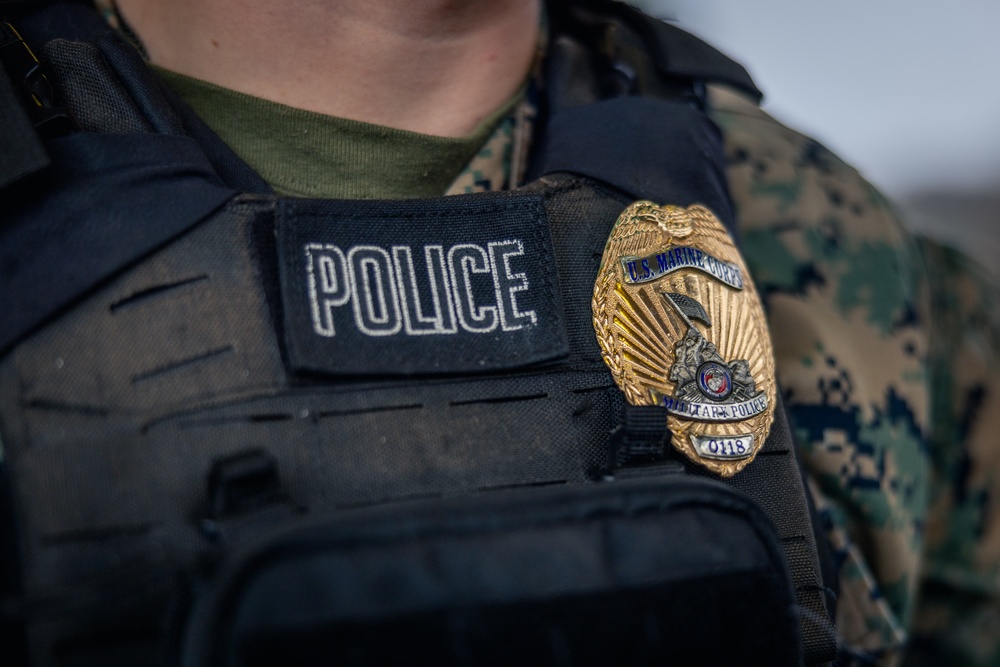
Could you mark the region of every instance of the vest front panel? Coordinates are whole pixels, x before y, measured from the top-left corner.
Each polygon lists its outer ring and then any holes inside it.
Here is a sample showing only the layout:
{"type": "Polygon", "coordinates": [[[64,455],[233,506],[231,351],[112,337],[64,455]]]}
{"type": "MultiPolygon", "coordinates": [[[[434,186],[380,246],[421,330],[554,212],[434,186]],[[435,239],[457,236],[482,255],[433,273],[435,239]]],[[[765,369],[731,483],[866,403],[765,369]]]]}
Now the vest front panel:
{"type": "MultiPolygon", "coordinates": [[[[606,462],[608,435],[621,404],[593,338],[589,300],[607,231],[626,202],[622,197],[565,179],[522,195],[544,199],[549,228],[523,231],[550,235],[555,254],[532,262],[551,261],[562,312],[543,314],[557,324],[555,345],[570,353],[511,371],[500,360],[484,373],[405,374],[365,373],[363,355],[349,374],[289,372],[275,231],[275,201],[241,197],[201,226],[124,272],[8,354],[0,367],[3,443],[13,478],[24,544],[26,592],[43,608],[68,587],[98,585],[125,598],[149,594],[130,586],[135,580],[165,580],[179,566],[190,562],[210,541],[199,527],[208,502],[205,482],[216,459],[261,449],[276,460],[283,491],[293,507],[313,513],[393,500],[481,493],[517,486],[589,482],[606,462]]],[[[481,335],[484,350],[503,333],[481,335]]]]}

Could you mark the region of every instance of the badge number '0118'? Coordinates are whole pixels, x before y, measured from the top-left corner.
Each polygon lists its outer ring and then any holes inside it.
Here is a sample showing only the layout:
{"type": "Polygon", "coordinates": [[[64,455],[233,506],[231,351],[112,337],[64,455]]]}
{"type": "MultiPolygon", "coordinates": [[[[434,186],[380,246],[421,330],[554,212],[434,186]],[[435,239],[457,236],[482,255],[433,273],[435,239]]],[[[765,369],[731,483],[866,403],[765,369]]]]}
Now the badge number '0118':
{"type": "Polygon", "coordinates": [[[673,445],[693,461],[727,478],[750,463],[765,441],[774,419],[775,391],[773,353],[761,302],[739,253],[721,222],[707,208],[697,205],[685,208],[642,201],[631,204],[619,217],[608,240],[596,282],[592,304],[595,330],[604,360],[631,405],[662,405],[673,445]]]}

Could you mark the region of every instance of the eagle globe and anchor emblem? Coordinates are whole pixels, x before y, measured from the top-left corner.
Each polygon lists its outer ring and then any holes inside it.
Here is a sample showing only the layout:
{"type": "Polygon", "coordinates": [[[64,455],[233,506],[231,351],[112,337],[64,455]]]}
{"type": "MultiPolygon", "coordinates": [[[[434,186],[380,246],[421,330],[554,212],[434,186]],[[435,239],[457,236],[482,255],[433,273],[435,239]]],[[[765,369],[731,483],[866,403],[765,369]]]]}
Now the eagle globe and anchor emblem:
{"type": "Polygon", "coordinates": [[[594,327],[604,359],[627,400],[634,405],[662,405],[673,445],[695,462],[725,477],[732,476],[752,461],[772,427],[775,401],[774,360],[762,306],[740,255],[721,222],[705,207],[660,206],[644,201],[632,204],[620,215],[609,238],[595,286],[593,302],[594,327]]]}

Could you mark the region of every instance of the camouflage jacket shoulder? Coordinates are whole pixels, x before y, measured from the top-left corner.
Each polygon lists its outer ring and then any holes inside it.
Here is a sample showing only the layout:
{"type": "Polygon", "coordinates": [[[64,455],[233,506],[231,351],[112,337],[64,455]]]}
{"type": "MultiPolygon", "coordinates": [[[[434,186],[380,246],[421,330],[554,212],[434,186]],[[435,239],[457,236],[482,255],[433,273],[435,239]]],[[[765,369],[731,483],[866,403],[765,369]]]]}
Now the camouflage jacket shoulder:
{"type": "Polygon", "coordinates": [[[897,659],[913,609],[921,558],[928,485],[928,397],[926,307],[920,292],[922,271],[913,240],[896,219],[885,199],[856,172],[817,142],[783,126],[752,103],[728,91],[712,89],[713,118],[724,132],[730,185],[739,223],[744,255],[765,302],[776,355],[777,376],[818,505],[829,532],[839,569],[841,590],[837,622],[845,648],[864,660],[890,664],[897,659]]]}
{"type": "Polygon", "coordinates": [[[964,254],[930,239],[918,240],[931,279],[926,286],[931,300],[930,374],[934,388],[932,407],[930,504],[926,524],[925,557],[918,605],[913,625],[913,647],[908,665],[984,666],[1000,664],[1000,449],[997,435],[1000,431],[1000,287],[996,278],[964,254]]]}

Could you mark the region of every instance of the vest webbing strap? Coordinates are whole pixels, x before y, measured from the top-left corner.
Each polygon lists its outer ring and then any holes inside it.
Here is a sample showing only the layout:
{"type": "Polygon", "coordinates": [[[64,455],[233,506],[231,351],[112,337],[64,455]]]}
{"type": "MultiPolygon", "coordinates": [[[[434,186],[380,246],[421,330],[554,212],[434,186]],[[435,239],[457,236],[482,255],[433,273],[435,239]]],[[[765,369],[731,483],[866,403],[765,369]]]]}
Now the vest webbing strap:
{"type": "Polygon", "coordinates": [[[15,86],[20,85],[21,81],[12,81],[4,66],[4,57],[11,49],[21,49],[20,41],[0,16],[0,190],[49,165],[49,158],[32,122],[22,105],[21,96],[15,86]]]}

